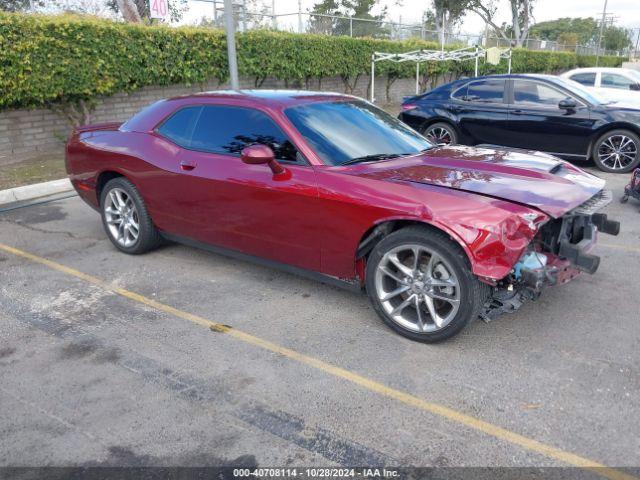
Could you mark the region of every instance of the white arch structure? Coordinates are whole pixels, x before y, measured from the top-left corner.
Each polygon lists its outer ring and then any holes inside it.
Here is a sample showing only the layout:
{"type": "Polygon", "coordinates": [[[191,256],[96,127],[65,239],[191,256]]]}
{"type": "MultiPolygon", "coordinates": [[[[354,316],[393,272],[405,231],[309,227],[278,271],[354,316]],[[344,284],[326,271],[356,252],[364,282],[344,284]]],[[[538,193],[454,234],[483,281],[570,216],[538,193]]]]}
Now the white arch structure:
{"type": "MultiPolygon", "coordinates": [[[[375,66],[377,62],[384,61],[389,61],[397,63],[410,62],[416,62],[416,94],[419,94],[419,85],[420,63],[431,61],[458,61],[475,60],[475,76],[478,77],[479,58],[486,59],[486,50],[479,46],[474,46],[461,49],[449,51],[441,50],[418,50],[402,53],[373,52],[371,59],[371,80],[370,101],[374,103],[375,71],[375,66]]],[[[511,74],[511,63],[512,51],[509,49],[501,53],[500,58],[508,60],[508,73],[511,74]]]]}

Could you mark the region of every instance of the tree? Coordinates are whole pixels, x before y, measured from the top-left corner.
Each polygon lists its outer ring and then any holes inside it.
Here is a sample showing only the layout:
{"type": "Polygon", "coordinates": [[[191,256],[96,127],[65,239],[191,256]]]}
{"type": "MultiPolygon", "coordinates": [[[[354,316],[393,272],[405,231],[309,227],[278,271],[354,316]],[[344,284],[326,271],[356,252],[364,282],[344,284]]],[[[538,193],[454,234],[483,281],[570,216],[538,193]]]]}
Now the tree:
{"type": "Polygon", "coordinates": [[[509,0],[511,11],[512,22],[510,26],[513,37],[512,39],[505,26],[498,26],[495,20],[495,16],[497,9],[496,0],[469,0],[467,7],[481,17],[486,23],[492,27],[497,34],[507,41],[514,41],[516,47],[520,47],[523,45],[528,36],[532,15],[533,4],[535,0],[509,0]]]}
{"type": "MultiPolygon", "coordinates": [[[[244,5],[236,2],[232,4],[233,12],[232,16],[236,30],[247,29],[267,29],[271,26],[272,18],[269,14],[270,10],[262,0],[245,0],[244,5]]],[[[202,18],[199,23],[200,26],[211,27],[225,28],[225,21],[224,10],[221,10],[215,19],[208,17],[202,18]]]]}
{"type": "Polygon", "coordinates": [[[577,34],[573,32],[563,32],[558,35],[557,40],[558,44],[564,45],[566,50],[568,46],[569,47],[573,47],[579,44],[579,38],[577,34]]]}
{"type": "MultiPolygon", "coordinates": [[[[451,29],[452,27],[460,22],[464,16],[467,10],[467,0],[432,0],[433,10],[432,17],[434,21],[436,29],[438,33],[440,43],[443,44],[446,42],[446,36],[447,28],[451,29]]],[[[427,14],[427,21],[430,20],[429,14],[427,14]]]]}
{"type": "Polygon", "coordinates": [[[320,33],[338,35],[351,35],[355,37],[374,36],[384,36],[388,33],[382,28],[382,23],[386,14],[386,6],[379,15],[372,15],[371,10],[378,5],[379,0],[322,0],[315,4],[310,12],[312,17],[310,23],[310,30],[315,33],[320,33]],[[321,15],[344,17],[353,17],[352,21],[347,18],[333,18],[321,15]]]}
{"type": "Polygon", "coordinates": [[[0,10],[12,12],[16,12],[25,11],[29,10],[32,6],[44,6],[44,0],[0,0],[0,10]]]}
{"type": "Polygon", "coordinates": [[[532,26],[530,30],[530,35],[535,38],[552,41],[560,41],[559,39],[562,34],[574,34],[577,38],[577,43],[585,45],[597,40],[597,35],[599,31],[597,22],[592,18],[559,18],[559,19],[537,23],[532,26]]]}
{"type": "Polygon", "coordinates": [[[341,15],[339,0],[323,0],[316,4],[315,4],[310,12],[309,29],[310,33],[325,34],[329,35],[337,31],[338,24],[337,19],[332,17],[341,15]]]}
{"type": "MultiPolygon", "coordinates": [[[[533,25],[530,30],[530,36],[543,40],[555,41],[565,44],[571,44],[568,38],[577,40],[572,44],[588,45],[597,46],[600,31],[598,22],[592,18],[559,18],[559,19],[538,23],[533,25]]],[[[631,40],[628,31],[624,28],[613,26],[605,26],[602,45],[607,50],[623,50],[631,45],[631,40]]]]}
{"type": "MultiPolygon", "coordinates": [[[[107,4],[109,8],[116,12],[120,12],[126,22],[134,23],[138,23],[144,20],[148,20],[150,15],[150,0],[107,0],[107,4]]],[[[170,20],[173,22],[179,21],[188,7],[188,0],[169,0],[168,3],[170,20]]]]}
{"type": "Polygon", "coordinates": [[[629,31],[621,27],[611,26],[605,28],[602,45],[605,50],[623,50],[631,46],[632,43],[629,31]]]}

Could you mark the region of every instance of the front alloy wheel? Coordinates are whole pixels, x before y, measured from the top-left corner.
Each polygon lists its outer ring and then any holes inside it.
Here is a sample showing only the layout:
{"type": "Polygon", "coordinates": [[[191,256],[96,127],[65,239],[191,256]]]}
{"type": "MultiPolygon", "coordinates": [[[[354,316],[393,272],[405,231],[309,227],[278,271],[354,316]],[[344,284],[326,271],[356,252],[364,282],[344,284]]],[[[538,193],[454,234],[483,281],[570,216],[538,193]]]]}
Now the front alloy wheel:
{"type": "Polygon", "coordinates": [[[639,149],[640,151],[640,138],[632,132],[624,130],[615,130],[605,134],[596,142],[594,150],[594,159],[597,166],[604,171],[614,173],[627,173],[634,169],[640,162],[639,149]]]}
{"type": "Polygon", "coordinates": [[[383,308],[393,321],[408,330],[418,332],[434,332],[442,329],[448,325],[458,311],[460,303],[460,286],[450,265],[433,251],[421,245],[413,244],[399,246],[387,252],[383,257],[376,270],[376,294],[383,308]]]}
{"type": "Polygon", "coordinates": [[[367,259],[366,268],[366,289],[373,307],[385,323],[398,333],[413,340],[425,342],[437,342],[455,335],[467,324],[478,316],[488,293],[487,287],[473,275],[467,256],[453,240],[441,231],[425,226],[416,225],[402,228],[388,235],[376,245],[367,259]]]}

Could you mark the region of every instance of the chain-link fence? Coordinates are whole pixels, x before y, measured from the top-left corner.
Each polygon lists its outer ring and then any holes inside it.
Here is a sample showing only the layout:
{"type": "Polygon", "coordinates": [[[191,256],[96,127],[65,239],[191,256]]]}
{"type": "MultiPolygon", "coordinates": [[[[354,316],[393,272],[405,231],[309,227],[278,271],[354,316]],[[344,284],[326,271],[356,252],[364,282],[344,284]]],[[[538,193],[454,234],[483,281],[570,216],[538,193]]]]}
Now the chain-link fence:
{"type": "MultiPolygon", "coordinates": [[[[396,22],[383,19],[367,18],[310,13],[301,11],[274,15],[272,8],[263,7],[260,12],[249,11],[255,3],[250,0],[240,0],[234,3],[234,17],[237,28],[241,31],[259,28],[265,28],[302,33],[358,37],[369,37],[385,39],[402,40],[414,38],[435,42],[449,46],[463,46],[480,45],[486,48],[494,46],[505,48],[516,45],[512,40],[484,32],[477,34],[450,31],[442,32],[426,28],[425,23],[412,23],[396,22]]],[[[547,51],[572,52],[583,55],[595,55],[598,49],[596,45],[576,45],[529,38],[522,45],[526,49],[547,51]]],[[[223,0],[194,0],[194,3],[206,2],[213,5],[213,18],[202,21],[202,25],[224,26],[223,0]]],[[[631,51],[615,51],[600,49],[600,55],[629,55],[631,51]]]]}

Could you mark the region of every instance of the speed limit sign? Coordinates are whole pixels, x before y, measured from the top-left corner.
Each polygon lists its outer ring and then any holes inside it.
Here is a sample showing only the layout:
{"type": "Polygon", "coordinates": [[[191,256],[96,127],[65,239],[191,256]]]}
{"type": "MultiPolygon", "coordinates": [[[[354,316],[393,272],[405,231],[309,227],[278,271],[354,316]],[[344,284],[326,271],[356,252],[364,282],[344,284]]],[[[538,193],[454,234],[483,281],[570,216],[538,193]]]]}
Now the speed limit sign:
{"type": "Polygon", "coordinates": [[[150,0],[150,18],[161,19],[165,20],[168,16],[169,11],[168,10],[168,0],[150,0]]]}

